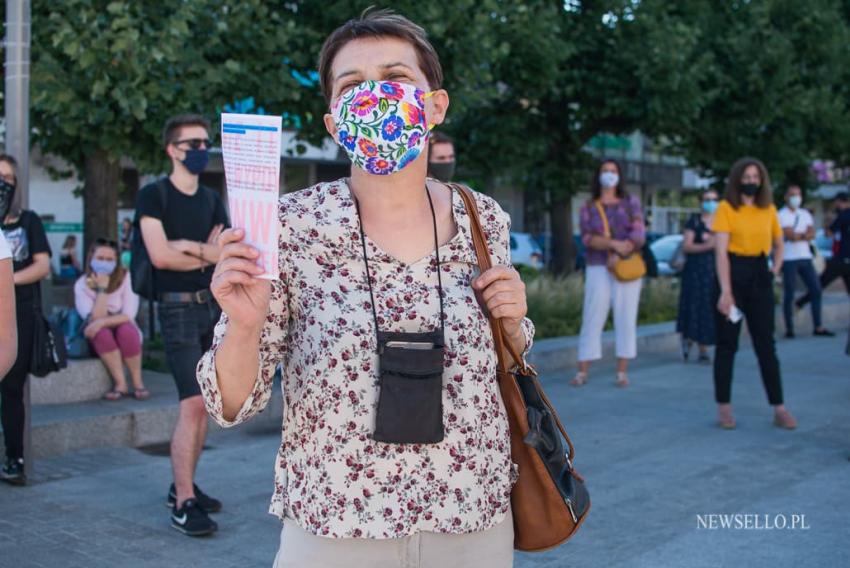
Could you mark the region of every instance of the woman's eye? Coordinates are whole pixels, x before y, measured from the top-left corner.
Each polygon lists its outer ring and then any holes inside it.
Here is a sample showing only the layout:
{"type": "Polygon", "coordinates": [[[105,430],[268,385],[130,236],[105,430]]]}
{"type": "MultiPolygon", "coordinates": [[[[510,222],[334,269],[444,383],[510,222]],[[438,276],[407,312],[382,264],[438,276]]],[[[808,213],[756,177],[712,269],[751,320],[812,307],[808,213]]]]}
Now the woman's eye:
{"type": "Polygon", "coordinates": [[[357,83],[348,83],[344,85],[340,88],[339,93],[341,95],[347,92],[356,86],[357,83]]]}

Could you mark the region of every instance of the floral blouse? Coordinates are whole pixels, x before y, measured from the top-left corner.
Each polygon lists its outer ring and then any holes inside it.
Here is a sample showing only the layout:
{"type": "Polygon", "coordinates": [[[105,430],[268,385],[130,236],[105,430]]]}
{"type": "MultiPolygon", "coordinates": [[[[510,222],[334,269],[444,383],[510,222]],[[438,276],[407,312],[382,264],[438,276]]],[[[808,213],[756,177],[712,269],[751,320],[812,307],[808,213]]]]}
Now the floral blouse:
{"type": "MultiPolygon", "coordinates": [[[[511,460],[508,422],[496,379],[497,360],[490,326],[469,283],[478,273],[467,213],[460,196],[453,192],[452,209],[458,232],[440,251],[445,311],[446,344],[443,397],[444,440],[436,444],[390,444],[372,441],[379,390],[378,356],[357,213],[347,182],[341,179],[282,196],[279,203],[280,233],[279,252],[280,279],[273,281],[270,309],[261,337],[259,373],[253,391],[231,423],[224,419],[215,368],[216,351],[225,332],[226,314],[218,324],[212,349],[199,361],[198,378],[208,412],[223,427],[238,425],[264,409],[270,399],[276,364],[282,364],[284,411],[282,439],[275,465],[275,488],[269,512],[292,520],[311,533],[327,537],[398,538],[421,532],[464,533],[486,530],[504,519],[517,470],[511,460]]],[[[380,330],[402,332],[432,331],[440,327],[435,252],[411,264],[403,263],[384,252],[366,236],[380,330]]],[[[475,195],[495,264],[509,265],[509,217],[490,196],[475,195]]],[[[527,318],[522,326],[529,350],[535,329],[527,318]]]]}
{"type": "MultiPolygon", "coordinates": [[[[637,197],[629,196],[613,204],[603,205],[609,224],[612,237],[618,240],[630,240],[639,248],[643,246],[645,239],[645,228],[643,215],[640,203],[637,197]]],[[[588,200],[580,211],[580,229],[582,241],[586,248],[586,262],[587,266],[596,265],[606,265],[609,252],[589,248],[589,243],[592,236],[601,236],[605,235],[603,222],[594,200],[588,200]]]]}

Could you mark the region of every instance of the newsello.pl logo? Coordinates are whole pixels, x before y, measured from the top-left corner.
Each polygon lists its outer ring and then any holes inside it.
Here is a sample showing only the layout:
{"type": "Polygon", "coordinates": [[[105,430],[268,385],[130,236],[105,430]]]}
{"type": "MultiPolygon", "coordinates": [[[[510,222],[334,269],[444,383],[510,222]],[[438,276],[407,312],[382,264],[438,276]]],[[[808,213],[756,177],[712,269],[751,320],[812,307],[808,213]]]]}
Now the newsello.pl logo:
{"type": "Polygon", "coordinates": [[[781,514],[749,514],[740,513],[736,514],[697,514],[697,529],[716,530],[810,530],[810,526],[807,522],[804,514],[793,514],[789,515],[781,514]]]}

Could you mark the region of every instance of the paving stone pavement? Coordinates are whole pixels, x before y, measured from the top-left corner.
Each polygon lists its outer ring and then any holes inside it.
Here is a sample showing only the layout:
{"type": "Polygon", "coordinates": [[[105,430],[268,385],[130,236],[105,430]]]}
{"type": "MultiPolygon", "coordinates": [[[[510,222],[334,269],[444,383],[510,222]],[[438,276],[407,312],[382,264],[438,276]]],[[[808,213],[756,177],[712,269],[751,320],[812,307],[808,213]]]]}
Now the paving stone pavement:
{"type": "MultiPolygon", "coordinates": [[[[739,429],[725,432],[715,426],[710,366],[680,363],[675,354],[644,356],[631,372],[632,386],[624,391],[613,387],[614,370],[609,362],[592,369],[589,385],[579,390],[566,386],[567,376],[543,377],[547,391],[560,411],[577,448],[576,466],[587,478],[594,506],[584,527],[569,544],[542,554],[516,554],[517,568],[738,567],[850,567],[850,368],[850,358],[843,355],[844,336],[831,339],[807,338],[779,342],[787,404],[801,422],[797,432],[774,429],[752,351],[741,351],[732,395],[739,429]],[[806,530],[708,530],[698,526],[698,515],[737,513],[769,516],[774,524],[780,515],[805,515],[806,530]]],[[[279,539],[279,523],[266,512],[272,485],[273,461],[281,433],[277,429],[250,430],[213,431],[199,469],[198,484],[225,502],[225,510],[216,516],[221,530],[209,539],[189,539],[170,528],[164,502],[171,471],[167,457],[128,448],[90,450],[37,462],[35,483],[23,489],[0,485],[0,568],[58,567],[81,568],[200,566],[211,568],[271,565],[279,539]]]]}

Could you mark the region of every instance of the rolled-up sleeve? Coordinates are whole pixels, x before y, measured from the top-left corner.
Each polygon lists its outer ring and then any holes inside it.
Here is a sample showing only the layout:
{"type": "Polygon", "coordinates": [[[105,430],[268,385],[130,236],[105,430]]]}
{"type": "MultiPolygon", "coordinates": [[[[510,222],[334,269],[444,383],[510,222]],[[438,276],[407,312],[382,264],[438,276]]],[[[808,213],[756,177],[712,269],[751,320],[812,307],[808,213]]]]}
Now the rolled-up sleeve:
{"type": "Polygon", "coordinates": [[[136,319],[139,307],[139,297],[132,289],[130,272],[128,271],[122,283],[121,292],[122,292],[121,313],[127,316],[132,320],[136,319]]]}
{"type": "Polygon", "coordinates": [[[535,331],[535,328],[532,320],[527,317],[522,320],[521,328],[526,340],[526,345],[521,355],[524,363],[527,367],[528,363],[527,358],[532,348],[535,331]]]}
{"type": "Polygon", "coordinates": [[[226,314],[222,315],[215,329],[214,339],[211,349],[202,356],[197,369],[197,378],[208,414],[222,427],[231,427],[246,421],[265,409],[271,397],[274,377],[276,368],[284,356],[289,320],[284,281],[279,279],[272,282],[272,288],[269,312],[261,334],[259,349],[259,370],[252,390],[233,420],[226,420],[223,415],[221,395],[215,361],[218,350],[226,333],[228,318],[226,314]]]}
{"type": "Polygon", "coordinates": [[[594,234],[591,224],[590,206],[586,204],[581,208],[579,216],[581,240],[585,247],[589,247],[592,238],[594,234]]]}
{"type": "Polygon", "coordinates": [[[91,314],[94,305],[94,301],[86,291],[86,276],[81,276],[75,283],[74,288],[75,308],[80,317],[85,320],[91,314]]]}

